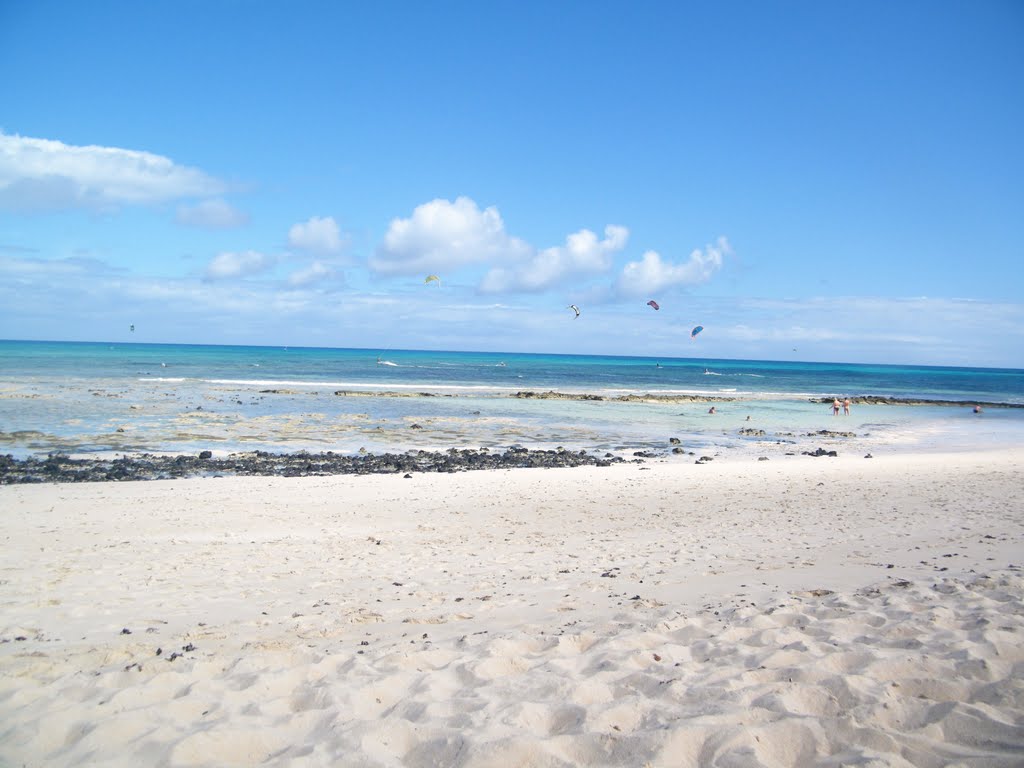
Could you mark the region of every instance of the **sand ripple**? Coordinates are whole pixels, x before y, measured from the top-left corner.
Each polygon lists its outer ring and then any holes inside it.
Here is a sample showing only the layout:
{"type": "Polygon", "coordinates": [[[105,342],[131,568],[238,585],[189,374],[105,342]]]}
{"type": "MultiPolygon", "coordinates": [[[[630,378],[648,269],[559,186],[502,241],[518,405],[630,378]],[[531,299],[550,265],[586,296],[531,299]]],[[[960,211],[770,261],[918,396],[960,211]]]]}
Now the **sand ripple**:
{"type": "Polygon", "coordinates": [[[280,650],[250,650],[244,658],[221,661],[194,656],[125,670],[121,661],[85,653],[64,659],[33,655],[8,657],[0,690],[0,738],[5,754],[43,765],[164,765],[173,766],[292,765],[439,766],[703,765],[710,766],[938,765],[1021,766],[1024,759],[1024,579],[1018,571],[1005,571],[969,580],[944,580],[899,586],[887,582],[852,594],[797,594],[755,613],[748,609],[583,628],[550,636],[528,628],[474,639],[458,638],[377,652],[325,654],[280,650]]]}

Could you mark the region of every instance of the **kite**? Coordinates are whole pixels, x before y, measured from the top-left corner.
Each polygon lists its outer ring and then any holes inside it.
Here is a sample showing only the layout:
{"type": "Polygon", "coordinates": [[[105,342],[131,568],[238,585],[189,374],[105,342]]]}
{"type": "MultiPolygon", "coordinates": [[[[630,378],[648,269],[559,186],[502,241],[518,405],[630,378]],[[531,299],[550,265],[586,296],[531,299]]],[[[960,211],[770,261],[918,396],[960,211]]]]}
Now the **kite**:
{"type": "Polygon", "coordinates": [[[134,332],[135,331],[135,327],[133,323],[130,327],[130,332],[134,332]]]}
{"type": "Polygon", "coordinates": [[[648,300],[647,305],[651,307],[655,310],[659,310],[660,308],[659,304],[654,300],[653,299],[649,301],[648,300]]]}
{"type": "Polygon", "coordinates": [[[435,281],[440,285],[440,280],[439,276],[435,275],[428,275],[425,279],[423,283],[428,284],[435,281]]]}
{"type": "Polygon", "coordinates": [[[572,304],[574,305],[569,305],[569,309],[573,310],[575,312],[575,316],[577,319],[580,315],[580,311],[579,309],[576,305],[572,304]]]}
{"type": "Polygon", "coordinates": [[[703,326],[699,325],[693,328],[691,332],[691,339],[695,338],[699,333],[703,331],[703,326]]]}

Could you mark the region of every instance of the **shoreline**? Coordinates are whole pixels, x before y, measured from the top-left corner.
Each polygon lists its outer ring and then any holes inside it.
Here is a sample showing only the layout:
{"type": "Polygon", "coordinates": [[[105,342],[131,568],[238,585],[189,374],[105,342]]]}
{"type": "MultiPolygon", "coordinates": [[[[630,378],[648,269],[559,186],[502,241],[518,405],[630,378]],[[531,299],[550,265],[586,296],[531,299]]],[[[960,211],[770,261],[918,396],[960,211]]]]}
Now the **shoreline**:
{"type": "Polygon", "coordinates": [[[0,750],[11,762],[53,765],[316,765],[355,762],[369,766],[525,766],[731,764],[743,760],[775,765],[846,764],[1016,766],[1024,749],[1024,715],[1018,671],[1024,662],[1024,521],[1018,497],[1024,450],[780,462],[652,463],[554,469],[315,477],[240,477],[0,486],[9,556],[0,588],[0,750]]]}
{"type": "MultiPolygon", "coordinates": [[[[0,454],[0,486],[14,484],[145,481],[207,477],[255,476],[274,477],[314,477],[344,475],[387,474],[439,473],[528,468],[608,467],[625,462],[644,463],[648,460],[705,464],[722,458],[721,452],[687,449],[679,438],[668,438],[661,447],[654,449],[608,451],[558,448],[526,448],[516,444],[506,448],[464,447],[435,450],[414,449],[376,452],[298,451],[289,452],[255,451],[227,452],[121,452],[101,456],[53,452],[44,457],[34,456],[18,458],[0,454]]],[[[838,458],[835,441],[851,441],[859,437],[855,432],[824,430],[800,434],[789,432],[770,435],[763,430],[743,426],[737,430],[738,436],[763,441],[752,445],[761,447],[761,455],[730,456],[726,460],[770,461],[765,448],[785,448],[782,458],[801,456],[838,458]],[[802,450],[815,442],[814,450],[802,450]],[[830,446],[827,450],[819,445],[823,441],[830,446]]],[[[874,458],[869,452],[863,458],[874,458]]]]}

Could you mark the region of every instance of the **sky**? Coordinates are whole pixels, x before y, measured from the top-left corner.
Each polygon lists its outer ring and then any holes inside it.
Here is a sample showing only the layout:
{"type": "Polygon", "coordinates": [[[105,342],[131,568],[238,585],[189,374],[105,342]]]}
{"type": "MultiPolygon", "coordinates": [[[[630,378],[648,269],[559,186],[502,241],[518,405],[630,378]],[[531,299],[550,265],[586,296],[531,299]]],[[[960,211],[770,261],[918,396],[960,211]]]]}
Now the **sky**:
{"type": "Polygon", "coordinates": [[[233,0],[65,3],[48,0],[0,0],[0,338],[495,351],[1024,367],[1024,4],[1016,0],[635,2],[244,2],[233,0]]]}

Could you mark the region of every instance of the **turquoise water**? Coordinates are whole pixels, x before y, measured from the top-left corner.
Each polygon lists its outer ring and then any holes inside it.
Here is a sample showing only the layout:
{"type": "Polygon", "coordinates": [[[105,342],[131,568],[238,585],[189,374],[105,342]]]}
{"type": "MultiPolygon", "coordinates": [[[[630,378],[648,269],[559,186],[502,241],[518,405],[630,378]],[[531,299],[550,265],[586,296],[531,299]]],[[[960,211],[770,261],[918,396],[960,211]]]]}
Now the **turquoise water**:
{"type": "Polygon", "coordinates": [[[524,388],[611,394],[648,392],[743,395],[749,397],[791,397],[871,394],[902,397],[1024,403],[1024,370],[997,369],[673,358],[390,350],[0,341],[0,374],[5,378],[111,380],[147,377],[177,383],[192,381],[248,383],[266,387],[285,384],[493,391],[516,391],[524,388]]]}
{"type": "Polygon", "coordinates": [[[634,450],[664,451],[673,436],[689,451],[786,453],[822,443],[805,435],[820,430],[854,432],[857,437],[838,440],[846,449],[941,449],[1012,444],[1024,434],[1024,408],[987,408],[979,418],[968,405],[978,402],[1024,405],[1024,370],[702,359],[347,349],[0,341],[0,451],[20,456],[45,453],[329,450],[344,452],[517,445],[609,451],[627,455],[634,450]],[[837,417],[813,398],[862,395],[960,401],[964,406],[855,406],[850,415],[837,417]],[[524,391],[584,394],[612,398],[624,395],[691,396],[731,399],[715,403],[717,414],[707,414],[709,403],[518,399],[511,395],[524,391]]]}

